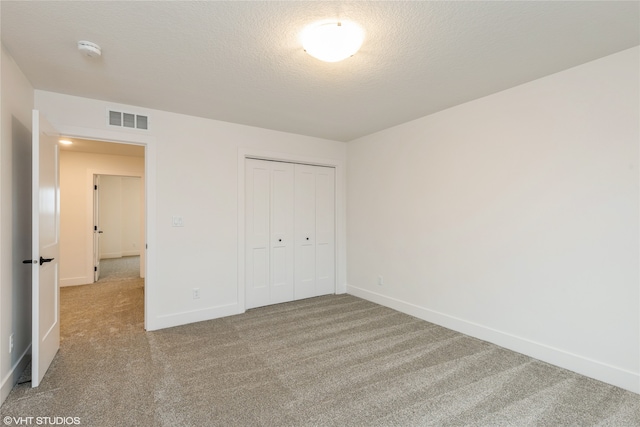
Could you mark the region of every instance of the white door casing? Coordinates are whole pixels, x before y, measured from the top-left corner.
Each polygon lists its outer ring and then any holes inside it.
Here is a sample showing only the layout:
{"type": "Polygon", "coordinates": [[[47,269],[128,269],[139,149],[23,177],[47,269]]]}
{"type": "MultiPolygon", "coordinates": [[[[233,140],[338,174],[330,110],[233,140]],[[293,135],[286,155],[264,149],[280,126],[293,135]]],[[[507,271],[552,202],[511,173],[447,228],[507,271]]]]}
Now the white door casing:
{"type": "Polygon", "coordinates": [[[59,275],[59,229],[60,200],[59,189],[59,151],[55,130],[40,115],[38,111],[34,109],[32,128],[33,139],[32,156],[32,272],[32,388],[39,385],[57,352],[60,344],[59,275]]]}

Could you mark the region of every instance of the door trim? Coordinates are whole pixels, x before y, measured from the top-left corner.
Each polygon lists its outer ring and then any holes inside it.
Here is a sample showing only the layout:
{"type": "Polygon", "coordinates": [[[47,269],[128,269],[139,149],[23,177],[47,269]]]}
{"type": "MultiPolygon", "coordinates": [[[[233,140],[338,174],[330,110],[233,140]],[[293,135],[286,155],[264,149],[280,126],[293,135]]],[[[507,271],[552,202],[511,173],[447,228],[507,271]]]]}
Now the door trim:
{"type": "Polygon", "coordinates": [[[140,145],[145,147],[145,158],[144,183],[145,189],[144,220],[145,246],[146,252],[144,274],[144,328],[148,331],[159,329],[163,326],[158,322],[153,303],[156,293],[156,250],[157,246],[156,223],[156,206],[157,196],[156,180],[157,174],[156,163],[157,151],[156,140],[154,136],[132,133],[125,133],[99,129],[57,125],[57,129],[60,134],[73,138],[77,138],[124,144],[140,145]]]}
{"type": "Polygon", "coordinates": [[[238,263],[238,281],[237,285],[238,295],[238,313],[246,312],[245,277],[245,163],[247,158],[253,159],[301,164],[316,166],[335,167],[335,267],[335,294],[346,293],[346,190],[345,161],[320,157],[297,155],[286,153],[242,148],[238,148],[238,263]]]}

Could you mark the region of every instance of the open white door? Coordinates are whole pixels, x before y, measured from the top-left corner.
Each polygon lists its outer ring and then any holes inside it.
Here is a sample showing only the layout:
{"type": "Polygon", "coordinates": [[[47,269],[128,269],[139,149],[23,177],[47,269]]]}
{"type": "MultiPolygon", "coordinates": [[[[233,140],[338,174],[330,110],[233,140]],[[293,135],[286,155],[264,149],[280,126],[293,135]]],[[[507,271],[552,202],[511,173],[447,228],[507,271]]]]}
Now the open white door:
{"type": "Polygon", "coordinates": [[[94,221],[94,230],[93,228],[94,236],[94,282],[98,281],[100,277],[100,261],[101,257],[100,252],[100,237],[103,232],[100,228],[99,219],[99,201],[100,175],[94,175],[94,207],[93,211],[94,221]]]}
{"type": "Polygon", "coordinates": [[[32,387],[38,387],[60,346],[59,279],[59,216],[60,208],[59,185],[59,163],[57,139],[53,128],[40,115],[38,111],[34,109],[32,129],[33,139],[32,157],[32,236],[33,240],[32,265],[33,272],[32,277],[32,387]]]}

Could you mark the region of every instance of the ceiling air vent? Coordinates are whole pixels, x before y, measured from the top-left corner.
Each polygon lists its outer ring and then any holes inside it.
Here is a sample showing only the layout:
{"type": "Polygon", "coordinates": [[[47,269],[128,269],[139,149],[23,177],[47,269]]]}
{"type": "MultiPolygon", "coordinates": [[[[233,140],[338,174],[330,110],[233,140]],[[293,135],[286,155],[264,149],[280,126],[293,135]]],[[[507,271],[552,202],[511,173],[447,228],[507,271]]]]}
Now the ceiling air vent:
{"type": "Polygon", "coordinates": [[[108,112],[108,125],[135,129],[148,130],[148,116],[139,115],[135,114],[110,110],[108,112]]]}

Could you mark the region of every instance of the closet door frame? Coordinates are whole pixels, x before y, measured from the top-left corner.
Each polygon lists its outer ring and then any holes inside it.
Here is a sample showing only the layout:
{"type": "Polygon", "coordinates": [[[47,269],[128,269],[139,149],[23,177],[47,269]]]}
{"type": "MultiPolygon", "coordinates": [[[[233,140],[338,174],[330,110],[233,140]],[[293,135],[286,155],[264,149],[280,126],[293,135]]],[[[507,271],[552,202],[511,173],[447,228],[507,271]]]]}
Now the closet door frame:
{"type": "Polygon", "coordinates": [[[346,232],[345,228],[346,218],[346,199],[345,164],[344,160],[292,155],[285,153],[239,148],[238,153],[238,280],[237,284],[238,296],[238,313],[246,312],[245,277],[245,223],[246,219],[245,206],[245,169],[246,159],[252,159],[293,163],[315,166],[333,167],[335,171],[334,211],[335,217],[334,243],[335,271],[335,294],[346,293],[346,232]]]}

